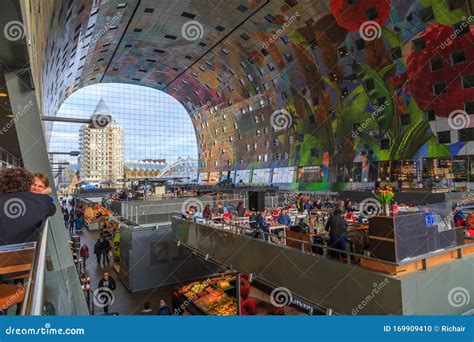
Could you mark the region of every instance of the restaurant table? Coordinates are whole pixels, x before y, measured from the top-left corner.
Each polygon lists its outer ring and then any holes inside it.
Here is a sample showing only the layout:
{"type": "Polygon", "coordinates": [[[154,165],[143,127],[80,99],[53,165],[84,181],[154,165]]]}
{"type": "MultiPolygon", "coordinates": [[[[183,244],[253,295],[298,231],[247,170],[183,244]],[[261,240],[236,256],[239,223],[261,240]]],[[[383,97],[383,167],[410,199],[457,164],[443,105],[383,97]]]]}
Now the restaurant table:
{"type": "Polygon", "coordinates": [[[221,214],[214,215],[214,213],[211,218],[212,221],[222,221],[223,215],[221,214]]]}
{"type": "MultiPolygon", "coordinates": [[[[283,237],[286,227],[285,225],[277,224],[274,225],[269,225],[268,228],[270,233],[275,235],[279,235],[277,231],[280,230],[283,232],[283,237]]],[[[274,236],[271,236],[271,237],[270,241],[276,243],[284,245],[286,245],[286,241],[285,239],[281,239],[274,236]]]]}
{"type": "Polygon", "coordinates": [[[30,271],[32,266],[34,255],[35,250],[34,243],[28,243],[23,246],[20,246],[24,244],[17,245],[3,246],[0,249],[0,277],[3,278],[7,275],[12,275],[30,271]],[[14,246],[18,246],[20,248],[14,248],[14,246]]]}

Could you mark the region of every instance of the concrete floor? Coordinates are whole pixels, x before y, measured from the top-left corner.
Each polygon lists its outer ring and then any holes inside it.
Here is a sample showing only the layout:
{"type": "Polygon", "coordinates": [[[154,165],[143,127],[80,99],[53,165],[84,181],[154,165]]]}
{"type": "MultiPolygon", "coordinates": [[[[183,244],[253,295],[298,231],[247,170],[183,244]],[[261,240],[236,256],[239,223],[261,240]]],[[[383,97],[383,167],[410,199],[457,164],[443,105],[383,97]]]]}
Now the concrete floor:
{"type": "MultiPolygon", "coordinates": [[[[91,288],[96,289],[104,271],[108,271],[111,277],[116,281],[117,287],[114,293],[114,302],[109,308],[109,313],[116,313],[120,315],[140,315],[143,308],[143,303],[149,301],[153,310],[153,314],[156,314],[158,310],[160,299],[164,299],[171,309],[171,295],[174,287],[159,288],[135,293],[130,293],[120,280],[117,273],[113,267],[113,260],[111,260],[110,265],[105,267],[97,263],[96,257],[93,253],[95,243],[99,237],[99,231],[90,231],[84,227],[81,237],[81,246],[86,243],[90,252],[90,257],[86,262],[86,272],[91,280],[91,288]]],[[[94,307],[94,315],[103,315],[103,308],[94,307]]]]}

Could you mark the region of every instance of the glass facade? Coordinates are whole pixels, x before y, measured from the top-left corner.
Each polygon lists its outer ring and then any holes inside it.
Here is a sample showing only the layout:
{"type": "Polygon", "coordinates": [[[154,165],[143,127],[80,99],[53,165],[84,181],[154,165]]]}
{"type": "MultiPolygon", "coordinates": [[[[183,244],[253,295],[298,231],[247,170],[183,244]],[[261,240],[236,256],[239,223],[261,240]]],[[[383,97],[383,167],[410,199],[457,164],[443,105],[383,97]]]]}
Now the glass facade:
{"type": "MultiPolygon", "coordinates": [[[[132,161],[165,159],[167,163],[173,163],[179,158],[186,158],[197,159],[197,147],[196,138],[192,122],[186,110],[178,101],[166,93],[147,87],[127,84],[105,83],[90,86],[80,89],[67,98],[58,111],[56,116],[61,117],[87,119],[91,117],[101,99],[106,103],[114,122],[124,130],[124,155],[125,161],[132,161]]],[[[50,152],[60,152],[79,151],[79,131],[83,124],[78,123],[52,122],[46,122],[48,147],[50,152]]],[[[77,163],[77,157],[72,157],[65,155],[51,155],[51,160],[55,162],[69,161],[72,165],[77,163]]]]}

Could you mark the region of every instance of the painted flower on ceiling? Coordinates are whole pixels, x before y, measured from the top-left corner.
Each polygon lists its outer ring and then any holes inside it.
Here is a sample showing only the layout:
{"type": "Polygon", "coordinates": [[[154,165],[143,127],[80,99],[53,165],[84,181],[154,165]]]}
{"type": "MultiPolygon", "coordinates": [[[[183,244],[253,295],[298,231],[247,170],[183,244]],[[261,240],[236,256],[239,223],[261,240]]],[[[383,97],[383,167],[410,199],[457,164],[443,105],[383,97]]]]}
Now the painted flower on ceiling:
{"type": "Polygon", "coordinates": [[[412,94],[418,105],[424,111],[434,109],[437,117],[447,117],[453,110],[463,110],[465,102],[474,101],[474,88],[463,88],[463,77],[474,74],[474,46],[472,42],[474,38],[474,32],[467,29],[464,34],[456,34],[453,27],[439,24],[432,24],[413,38],[410,54],[407,59],[407,83],[406,91],[412,94]]]}
{"type": "Polygon", "coordinates": [[[331,0],[330,5],[330,11],[334,16],[339,26],[345,28],[349,31],[357,31],[364,22],[370,21],[374,21],[381,25],[389,16],[390,10],[390,0],[365,0],[361,1],[339,0],[331,0]]]}

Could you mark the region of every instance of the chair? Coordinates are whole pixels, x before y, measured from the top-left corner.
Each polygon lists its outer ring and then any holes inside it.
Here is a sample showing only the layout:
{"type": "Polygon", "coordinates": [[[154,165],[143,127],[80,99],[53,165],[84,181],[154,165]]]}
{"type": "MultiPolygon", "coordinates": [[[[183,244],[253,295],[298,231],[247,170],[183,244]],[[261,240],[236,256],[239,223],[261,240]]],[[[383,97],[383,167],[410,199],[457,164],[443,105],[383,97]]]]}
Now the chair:
{"type": "Polygon", "coordinates": [[[312,240],[310,236],[306,234],[302,233],[298,233],[290,230],[288,230],[284,233],[286,233],[286,237],[290,239],[286,239],[286,246],[290,247],[295,248],[301,251],[302,250],[306,251],[308,253],[312,253],[312,240]],[[298,240],[303,241],[308,243],[299,242],[294,240],[298,240]]]}

